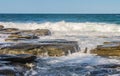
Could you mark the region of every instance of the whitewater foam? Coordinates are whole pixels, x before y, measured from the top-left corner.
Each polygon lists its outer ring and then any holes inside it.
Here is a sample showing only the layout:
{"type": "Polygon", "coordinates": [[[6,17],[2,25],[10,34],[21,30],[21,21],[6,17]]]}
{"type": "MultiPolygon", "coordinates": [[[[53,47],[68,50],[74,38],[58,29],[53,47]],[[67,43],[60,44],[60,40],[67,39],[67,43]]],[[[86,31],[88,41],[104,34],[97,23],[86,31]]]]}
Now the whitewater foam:
{"type": "MultiPolygon", "coordinates": [[[[52,33],[52,35],[50,36],[40,37],[41,41],[43,39],[47,40],[52,39],[60,39],[73,40],[78,41],[78,43],[81,48],[81,50],[84,50],[87,46],[88,50],[94,48],[98,45],[101,44],[106,41],[119,40],[120,40],[119,38],[114,38],[114,36],[119,36],[120,34],[120,26],[116,24],[100,23],[89,23],[91,22],[82,23],[68,22],[62,21],[60,22],[53,22],[37,23],[23,23],[7,22],[0,22],[1,25],[4,25],[5,28],[16,28],[28,30],[33,29],[31,30],[38,29],[49,29],[52,33]]],[[[3,42],[3,38],[0,38],[0,41],[3,42]]]]}
{"type": "Polygon", "coordinates": [[[3,25],[7,28],[14,28],[25,29],[29,29],[27,30],[32,29],[46,29],[44,28],[49,29],[53,31],[57,31],[72,32],[84,32],[82,31],[87,32],[120,32],[120,26],[116,24],[101,23],[92,23],[88,22],[84,23],[80,23],[68,22],[62,21],[60,22],[52,22],[38,23],[21,23],[7,22],[0,22],[1,25],[3,25]]]}
{"type": "Polygon", "coordinates": [[[67,65],[68,63],[70,65],[71,63],[71,65],[75,63],[78,64],[76,63],[83,64],[96,65],[108,64],[120,64],[119,61],[120,63],[120,60],[115,59],[111,59],[98,56],[91,54],[87,54],[79,52],[77,53],[76,53],[66,56],[59,57],[53,58],[45,58],[46,61],[47,59],[47,63],[49,63],[55,66],[55,64],[57,64],[56,67],[59,63],[59,65],[62,64],[60,65],[65,64],[67,65]]]}

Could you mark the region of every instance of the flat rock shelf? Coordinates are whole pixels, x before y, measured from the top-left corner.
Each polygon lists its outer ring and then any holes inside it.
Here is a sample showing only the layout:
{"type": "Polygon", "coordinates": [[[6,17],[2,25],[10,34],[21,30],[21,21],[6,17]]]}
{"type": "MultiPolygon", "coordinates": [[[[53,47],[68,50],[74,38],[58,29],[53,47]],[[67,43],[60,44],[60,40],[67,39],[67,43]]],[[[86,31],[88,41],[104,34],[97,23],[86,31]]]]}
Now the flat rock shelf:
{"type": "MultiPolygon", "coordinates": [[[[4,43],[3,45],[1,44],[0,50],[0,54],[32,54],[38,56],[60,56],[67,55],[72,53],[79,52],[80,50],[80,49],[77,42],[76,41],[72,41],[62,40],[63,41],[59,40],[56,40],[52,41],[39,41],[36,43],[10,43],[10,45],[11,46],[2,46],[5,45],[4,43]]],[[[7,45],[9,45],[9,43],[7,43],[7,45]]]]}

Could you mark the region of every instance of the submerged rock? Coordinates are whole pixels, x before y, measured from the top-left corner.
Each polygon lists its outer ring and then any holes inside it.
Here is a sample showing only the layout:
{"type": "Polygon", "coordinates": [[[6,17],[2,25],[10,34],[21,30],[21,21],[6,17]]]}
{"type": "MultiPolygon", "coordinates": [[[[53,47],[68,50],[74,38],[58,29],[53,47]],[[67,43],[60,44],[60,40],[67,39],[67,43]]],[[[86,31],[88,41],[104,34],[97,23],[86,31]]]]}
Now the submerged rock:
{"type": "MultiPolygon", "coordinates": [[[[16,71],[12,69],[8,68],[6,68],[0,67],[0,76],[17,76],[16,71]]],[[[21,76],[20,74],[19,76],[21,76]]]]}
{"type": "Polygon", "coordinates": [[[91,53],[96,54],[102,56],[120,56],[120,43],[116,42],[104,42],[104,44],[102,45],[98,45],[97,48],[91,50],[91,53]]]}
{"type": "Polygon", "coordinates": [[[31,54],[39,56],[47,56],[45,55],[50,56],[59,56],[68,55],[70,53],[74,53],[79,51],[80,50],[77,42],[75,41],[68,41],[64,40],[66,41],[62,40],[64,41],[55,40],[53,41],[40,41],[37,43],[16,43],[10,46],[2,47],[1,46],[0,53],[1,54],[31,54]]]}

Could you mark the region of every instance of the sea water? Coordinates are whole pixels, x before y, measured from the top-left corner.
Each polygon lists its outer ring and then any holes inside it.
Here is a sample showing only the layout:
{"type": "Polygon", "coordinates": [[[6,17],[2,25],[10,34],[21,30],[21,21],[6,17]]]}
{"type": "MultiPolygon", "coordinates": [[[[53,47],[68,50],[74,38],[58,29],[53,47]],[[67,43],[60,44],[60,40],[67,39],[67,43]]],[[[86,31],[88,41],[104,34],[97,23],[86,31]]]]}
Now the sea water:
{"type": "MultiPolygon", "coordinates": [[[[52,34],[51,36],[46,36],[42,37],[41,36],[39,40],[59,39],[73,40],[78,41],[79,46],[81,49],[82,50],[78,53],[71,54],[67,56],[57,57],[52,57],[38,58],[38,60],[37,67],[34,68],[30,71],[25,74],[27,76],[27,75],[40,76],[90,76],[89,72],[90,73],[94,72],[92,71],[96,71],[100,72],[96,75],[103,76],[107,75],[114,76],[112,75],[119,76],[120,74],[120,72],[114,73],[114,69],[115,71],[116,69],[94,68],[93,66],[105,64],[120,64],[120,60],[115,58],[110,58],[102,57],[91,54],[90,55],[90,50],[95,48],[98,45],[100,45],[107,41],[120,41],[120,15],[118,14],[0,14],[0,25],[4,25],[5,28],[16,28],[28,30],[33,29],[31,30],[40,29],[48,29],[50,30],[52,34]],[[108,73],[104,72],[100,73],[102,70],[107,71],[112,70],[108,73]],[[89,49],[88,50],[86,54],[82,52],[84,52],[85,48],[89,49]]],[[[8,36],[4,35],[1,35],[0,40],[1,44],[2,43],[6,42],[3,40],[8,36]]]]}

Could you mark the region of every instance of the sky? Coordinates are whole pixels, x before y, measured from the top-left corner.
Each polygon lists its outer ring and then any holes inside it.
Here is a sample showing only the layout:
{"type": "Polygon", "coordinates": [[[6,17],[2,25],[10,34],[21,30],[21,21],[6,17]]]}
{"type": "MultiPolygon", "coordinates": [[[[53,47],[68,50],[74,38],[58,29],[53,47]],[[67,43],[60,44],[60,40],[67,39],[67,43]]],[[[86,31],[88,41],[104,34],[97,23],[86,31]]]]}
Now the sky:
{"type": "Polygon", "coordinates": [[[0,0],[0,13],[120,13],[120,0],[0,0]]]}

